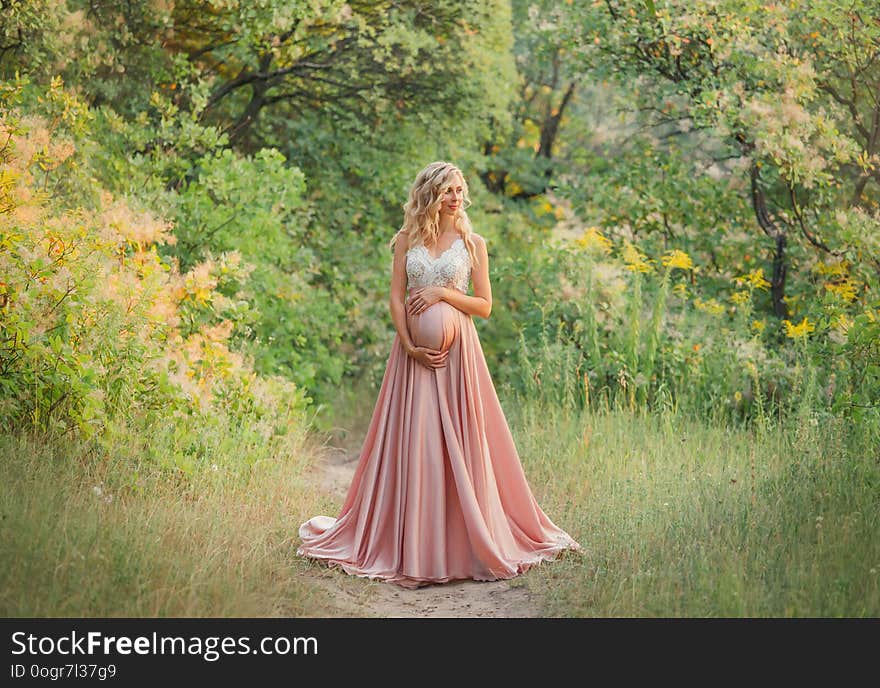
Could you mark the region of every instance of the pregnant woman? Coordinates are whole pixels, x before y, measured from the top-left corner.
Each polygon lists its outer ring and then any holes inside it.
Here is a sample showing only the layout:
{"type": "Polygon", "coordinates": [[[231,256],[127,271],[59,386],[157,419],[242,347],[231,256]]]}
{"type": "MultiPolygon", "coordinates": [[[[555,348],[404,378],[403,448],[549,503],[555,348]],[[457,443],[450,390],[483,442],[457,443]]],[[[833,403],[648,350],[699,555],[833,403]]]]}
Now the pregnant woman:
{"type": "Polygon", "coordinates": [[[338,518],[315,516],[301,526],[299,554],[342,568],[346,573],[412,587],[463,579],[494,580],[511,578],[566,549],[581,550],[580,545],[548,518],[532,495],[487,367],[472,316],[489,317],[492,301],[485,239],[473,233],[465,209],[469,202],[466,183],[460,170],[448,162],[434,162],[419,173],[410,191],[403,226],[390,242],[394,251],[389,308],[397,331],[352,483],[338,518]],[[473,281],[473,296],[467,295],[469,281],[473,281]]]}

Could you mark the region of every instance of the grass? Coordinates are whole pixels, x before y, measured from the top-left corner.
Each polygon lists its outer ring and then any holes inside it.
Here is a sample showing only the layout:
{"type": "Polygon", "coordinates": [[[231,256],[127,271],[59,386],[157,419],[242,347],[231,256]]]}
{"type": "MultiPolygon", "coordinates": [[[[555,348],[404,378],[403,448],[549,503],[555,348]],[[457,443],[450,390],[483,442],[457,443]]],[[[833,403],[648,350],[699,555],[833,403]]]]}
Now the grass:
{"type": "Polygon", "coordinates": [[[103,450],[84,443],[55,441],[22,433],[0,436],[0,547],[3,553],[0,569],[0,615],[7,617],[207,617],[325,616],[334,612],[335,604],[306,572],[313,565],[293,554],[298,541],[297,527],[305,518],[330,508],[308,482],[307,469],[314,461],[317,449],[295,437],[279,442],[274,460],[257,461],[240,475],[230,469],[240,461],[247,442],[237,442],[235,430],[223,437],[224,449],[211,457],[217,463],[184,479],[143,460],[143,443],[132,440],[103,450]]]}
{"type": "Polygon", "coordinates": [[[531,589],[545,601],[547,616],[862,617],[880,615],[880,458],[875,447],[844,421],[799,422],[759,434],[743,429],[721,428],[671,415],[641,416],[622,411],[570,412],[527,403],[512,409],[508,417],[533,490],[545,511],[585,547],[584,556],[566,556],[526,575],[531,589]]]}
{"type": "MultiPolygon", "coordinates": [[[[624,411],[570,411],[533,402],[503,403],[531,486],[544,510],[586,548],[583,555],[568,553],[555,562],[536,567],[512,583],[528,586],[550,616],[866,617],[880,615],[880,465],[875,442],[841,420],[813,421],[807,418],[761,431],[714,426],[670,413],[645,416],[624,411]]],[[[286,436],[270,447],[257,447],[248,429],[219,431],[220,422],[202,436],[194,471],[188,476],[167,467],[181,464],[169,458],[161,470],[155,458],[180,451],[171,432],[157,429],[151,438],[134,433],[106,447],[21,433],[0,435],[0,616],[195,617],[349,616],[364,607],[332,599],[323,583],[330,574],[350,599],[365,601],[376,584],[325,572],[322,566],[295,556],[298,524],[314,514],[335,514],[339,499],[320,494],[310,474],[321,452],[315,440],[286,436]]],[[[358,448],[376,396],[365,387],[339,413],[334,444],[358,448]]]]}

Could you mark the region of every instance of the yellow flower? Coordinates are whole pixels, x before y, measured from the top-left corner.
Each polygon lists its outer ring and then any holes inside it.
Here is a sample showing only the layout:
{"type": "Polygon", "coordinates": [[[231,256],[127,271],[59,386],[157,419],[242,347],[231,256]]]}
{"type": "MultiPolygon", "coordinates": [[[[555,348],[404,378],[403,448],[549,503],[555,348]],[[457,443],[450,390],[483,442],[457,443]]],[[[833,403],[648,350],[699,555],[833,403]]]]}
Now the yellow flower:
{"type": "Polygon", "coordinates": [[[854,301],[857,295],[857,283],[848,278],[844,281],[839,283],[824,283],[825,289],[829,291],[845,301],[854,301]]]}
{"type": "Polygon", "coordinates": [[[672,291],[683,298],[687,298],[688,295],[687,290],[687,285],[682,282],[681,283],[677,283],[673,286],[672,291]]]}
{"type": "Polygon", "coordinates": [[[212,300],[213,295],[213,291],[217,286],[217,279],[212,273],[214,269],[214,265],[213,261],[209,260],[197,265],[188,272],[185,277],[185,288],[187,293],[198,303],[204,304],[212,300]]]}
{"type": "Polygon", "coordinates": [[[838,262],[832,263],[819,262],[813,269],[823,275],[844,277],[847,276],[848,265],[847,261],[843,260],[838,262]]]}
{"type": "Polygon", "coordinates": [[[662,259],[662,264],[667,267],[671,268],[690,269],[693,267],[692,261],[688,254],[675,248],[674,250],[668,251],[662,259]]]}
{"type": "Polygon", "coordinates": [[[811,332],[815,330],[815,325],[805,316],[799,324],[795,325],[789,320],[787,319],[783,321],[786,328],[786,336],[793,339],[797,339],[806,337],[811,332]]]}
{"type": "Polygon", "coordinates": [[[734,394],[734,399],[738,402],[742,400],[742,395],[741,391],[737,390],[734,394]]]}
{"type": "Polygon", "coordinates": [[[588,250],[589,252],[597,254],[608,254],[611,250],[612,242],[606,237],[595,227],[589,227],[581,237],[575,240],[575,244],[588,250]]]}
{"type": "Polygon", "coordinates": [[[767,289],[770,285],[763,276],[763,268],[757,268],[746,274],[736,277],[734,280],[738,286],[747,285],[753,288],[767,289]]]}
{"type": "Polygon", "coordinates": [[[625,243],[622,254],[623,259],[626,264],[626,269],[635,272],[635,271],[646,273],[652,271],[649,260],[647,260],[645,254],[641,253],[628,239],[625,243]]]}
{"type": "Polygon", "coordinates": [[[719,315],[725,312],[725,307],[712,297],[707,302],[697,298],[694,303],[697,309],[698,309],[713,315],[719,315]]]}
{"type": "Polygon", "coordinates": [[[764,320],[753,320],[751,324],[751,328],[757,332],[761,332],[765,329],[766,323],[764,320]]]}
{"type": "Polygon", "coordinates": [[[750,296],[748,291],[738,291],[731,295],[731,301],[736,304],[745,304],[750,300],[750,296]]]}

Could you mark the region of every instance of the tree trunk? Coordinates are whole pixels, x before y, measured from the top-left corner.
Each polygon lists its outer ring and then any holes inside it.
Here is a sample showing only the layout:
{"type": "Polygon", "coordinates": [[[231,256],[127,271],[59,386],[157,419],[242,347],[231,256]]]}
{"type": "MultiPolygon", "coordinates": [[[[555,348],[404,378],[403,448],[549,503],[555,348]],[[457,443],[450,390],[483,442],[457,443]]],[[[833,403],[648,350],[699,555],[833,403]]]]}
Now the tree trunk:
{"type": "Polygon", "coordinates": [[[774,314],[782,319],[788,318],[788,310],[784,299],[787,268],[785,251],[787,240],[785,229],[780,227],[771,217],[767,208],[764,193],[759,183],[759,169],[757,162],[753,160],[750,173],[752,205],[759,225],[768,237],[774,240],[773,270],[771,278],[771,296],[774,314]]]}

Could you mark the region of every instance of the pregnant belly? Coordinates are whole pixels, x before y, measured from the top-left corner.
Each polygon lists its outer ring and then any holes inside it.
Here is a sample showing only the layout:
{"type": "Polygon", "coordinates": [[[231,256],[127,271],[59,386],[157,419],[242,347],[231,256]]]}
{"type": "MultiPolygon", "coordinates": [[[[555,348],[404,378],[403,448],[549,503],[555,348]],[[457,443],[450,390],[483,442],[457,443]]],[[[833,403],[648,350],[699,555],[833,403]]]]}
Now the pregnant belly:
{"type": "Polygon", "coordinates": [[[444,301],[439,301],[416,315],[407,314],[407,322],[414,345],[444,351],[451,347],[459,333],[460,323],[460,313],[452,306],[444,301]]]}

